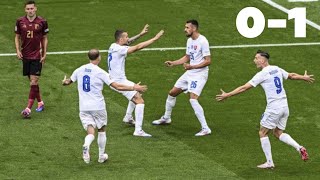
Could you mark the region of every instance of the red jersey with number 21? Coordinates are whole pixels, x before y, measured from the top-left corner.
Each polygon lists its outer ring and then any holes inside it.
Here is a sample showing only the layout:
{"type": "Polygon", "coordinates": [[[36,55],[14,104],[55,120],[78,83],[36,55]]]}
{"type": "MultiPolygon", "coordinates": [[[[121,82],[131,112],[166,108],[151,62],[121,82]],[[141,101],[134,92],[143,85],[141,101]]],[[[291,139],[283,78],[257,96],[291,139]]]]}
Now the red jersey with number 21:
{"type": "Polygon", "coordinates": [[[23,59],[35,60],[36,59],[41,59],[40,48],[41,50],[41,44],[40,44],[44,35],[46,35],[49,31],[47,21],[41,17],[37,16],[31,23],[26,16],[24,16],[17,19],[15,29],[15,33],[20,35],[22,44],[21,44],[23,59]]]}

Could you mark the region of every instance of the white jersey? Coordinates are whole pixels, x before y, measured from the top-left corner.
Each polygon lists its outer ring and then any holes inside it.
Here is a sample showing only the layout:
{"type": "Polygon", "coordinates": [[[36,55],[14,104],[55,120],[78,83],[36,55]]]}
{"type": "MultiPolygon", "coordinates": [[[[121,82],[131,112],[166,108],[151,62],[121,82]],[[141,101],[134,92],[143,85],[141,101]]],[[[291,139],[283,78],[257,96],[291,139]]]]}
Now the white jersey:
{"type": "Polygon", "coordinates": [[[277,109],[282,107],[286,107],[288,106],[286,94],[285,90],[283,86],[283,79],[287,79],[288,77],[288,72],[276,66],[269,65],[256,74],[249,82],[251,85],[255,87],[260,84],[263,88],[265,92],[266,96],[267,104],[267,109],[277,109]]]}
{"type": "Polygon", "coordinates": [[[110,79],[109,74],[98,66],[91,63],[84,65],[75,70],[71,76],[70,79],[74,82],[78,81],[79,104],[79,107],[80,111],[93,111],[102,110],[106,109],[104,97],[102,93],[104,82],[108,85],[110,85],[114,81],[110,79]]]}
{"type": "MultiPolygon", "coordinates": [[[[210,56],[209,42],[208,41],[205,36],[204,36],[200,34],[198,38],[195,40],[194,41],[191,37],[187,40],[187,44],[186,55],[190,56],[190,65],[196,65],[201,63],[204,61],[204,57],[206,56],[210,56]]],[[[205,67],[198,69],[192,69],[187,71],[189,75],[195,75],[201,73],[209,74],[208,73],[209,69],[207,65],[206,67],[205,67]]]]}
{"type": "Polygon", "coordinates": [[[125,45],[122,46],[116,43],[112,43],[108,51],[108,57],[107,61],[108,65],[108,71],[110,75],[111,79],[117,80],[121,80],[126,79],[125,70],[125,60],[129,46],[125,46],[125,45]]]}

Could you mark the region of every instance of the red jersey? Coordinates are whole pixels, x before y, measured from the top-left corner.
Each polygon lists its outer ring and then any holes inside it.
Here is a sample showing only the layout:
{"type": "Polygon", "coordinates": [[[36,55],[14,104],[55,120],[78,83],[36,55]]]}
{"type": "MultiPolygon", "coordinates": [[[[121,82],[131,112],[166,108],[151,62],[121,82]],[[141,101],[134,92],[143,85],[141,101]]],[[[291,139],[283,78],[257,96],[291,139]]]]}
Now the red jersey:
{"type": "Polygon", "coordinates": [[[15,32],[16,34],[20,34],[21,38],[22,45],[21,46],[22,50],[21,51],[24,59],[28,59],[32,60],[37,59],[41,59],[40,48],[41,50],[41,44],[40,44],[44,35],[46,35],[49,31],[47,21],[41,17],[37,16],[31,23],[26,16],[24,16],[17,19],[15,28],[15,32]]]}

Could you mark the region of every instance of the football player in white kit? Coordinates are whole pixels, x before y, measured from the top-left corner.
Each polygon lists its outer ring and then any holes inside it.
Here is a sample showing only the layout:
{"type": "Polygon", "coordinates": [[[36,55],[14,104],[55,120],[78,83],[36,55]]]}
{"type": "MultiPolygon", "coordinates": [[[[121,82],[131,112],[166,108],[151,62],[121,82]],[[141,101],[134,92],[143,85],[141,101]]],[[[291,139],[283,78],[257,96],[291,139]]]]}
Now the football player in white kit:
{"type": "Polygon", "coordinates": [[[165,114],[159,119],[152,122],[153,125],[171,124],[171,116],[172,110],[176,102],[176,98],[180,93],[185,92],[190,94],[190,103],[202,127],[200,131],[194,135],[197,136],[202,136],[211,134],[211,129],[208,127],[202,106],[199,104],[198,99],[207,81],[209,68],[208,67],[211,63],[211,56],[208,41],[205,36],[201,35],[198,30],[199,23],[195,20],[188,20],[185,25],[185,29],[184,30],[188,38],[187,42],[186,55],[179,59],[174,61],[167,61],[164,63],[168,66],[183,65],[186,71],[177,81],[174,86],[170,91],[167,98],[165,108],[165,114]],[[190,64],[186,63],[190,61],[190,64]]]}
{"type": "MultiPolygon", "coordinates": [[[[123,122],[127,123],[131,125],[135,125],[135,121],[132,115],[136,105],[131,101],[129,100],[128,106],[127,107],[126,114],[123,119],[123,122]]],[[[128,46],[135,41],[141,37],[148,33],[149,27],[149,26],[150,25],[146,24],[139,34],[138,34],[134,36],[129,38],[126,45],[128,46]]],[[[111,56],[109,55],[107,59],[108,61],[111,57],[112,59],[112,54],[111,56]]]]}
{"type": "MultiPolygon", "coordinates": [[[[108,56],[107,61],[108,67],[108,71],[112,80],[119,83],[125,84],[131,86],[134,84],[132,81],[127,80],[125,72],[125,63],[127,55],[133,53],[146,47],[150,45],[159,39],[163,35],[164,31],[162,30],[155,36],[149,40],[145,41],[133,46],[128,46],[129,42],[133,38],[129,38],[127,32],[123,30],[116,30],[115,35],[115,41],[117,42],[111,44],[108,51],[108,56]]],[[[133,120],[132,115],[133,110],[135,110],[135,130],[133,134],[135,136],[147,137],[151,137],[151,135],[143,131],[142,128],[144,112],[144,101],[140,93],[136,91],[117,91],[126,97],[129,101],[128,109],[124,118],[124,122],[129,122],[129,120],[133,120]]],[[[146,30],[148,27],[145,26],[146,30]]]]}
{"type": "Polygon", "coordinates": [[[269,65],[269,61],[270,55],[266,52],[258,50],[255,56],[254,61],[257,67],[263,69],[255,75],[249,82],[243,85],[228,93],[221,90],[221,94],[216,96],[216,100],[219,101],[225,100],[227,98],[236,95],[245,91],[260,84],[264,90],[266,95],[267,105],[266,109],[262,116],[260,123],[261,127],[260,128],[259,133],[262,149],[265,155],[267,162],[257,166],[259,168],[266,169],[275,167],[272,157],[271,149],[271,145],[268,136],[269,131],[273,130],[273,134],[281,141],[293,147],[300,153],[301,157],[304,161],[308,160],[308,154],[305,148],[297,143],[290,135],[284,132],[289,114],[287,99],[285,90],[283,86],[283,79],[302,80],[312,83],[314,80],[312,75],[308,75],[306,71],[304,75],[300,75],[295,73],[289,73],[277,66],[269,65]]]}
{"type": "Polygon", "coordinates": [[[91,62],[80,67],[73,72],[70,78],[66,78],[66,75],[62,83],[64,85],[69,85],[73,82],[78,82],[79,104],[80,113],[79,114],[83,127],[87,132],[87,136],[85,137],[85,141],[83,147],[83,158],[84,162],[89,163],[90,161],[89,149],[91,144],[94,139],[95,129],[96,127],[98,130],[98,136],[97,140],[99,149],[99,157],[98,162],[103,163],[108,159],[108,155],[105,153],[106,139],[105,127],[107,124],[107,115],[105,102],[104,97],[102,93],[103,85],[106,84],[118,90],[127,91],[133,91],[144,92],[147,88],[146,86],[137,84],[127,85],[122,84],[115,82],[111,79],[110,80],[109,74],[98,66],[101,60],[101,57],[97,49],[91,49],[88,54],[90,61],[91,62]]]}

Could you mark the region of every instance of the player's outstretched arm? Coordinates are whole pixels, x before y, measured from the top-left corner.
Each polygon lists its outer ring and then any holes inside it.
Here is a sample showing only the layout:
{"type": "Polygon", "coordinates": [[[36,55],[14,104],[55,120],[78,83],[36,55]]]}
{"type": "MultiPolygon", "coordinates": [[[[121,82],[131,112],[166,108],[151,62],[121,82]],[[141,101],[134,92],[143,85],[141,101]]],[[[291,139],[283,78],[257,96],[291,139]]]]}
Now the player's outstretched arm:
{"type": "Polygon", "coordinates": [[[68,79],[66,75],[65,75],[63,80],[62,81],[62,85],[66,86],[64,85],[69,85],[73,82],[72,81],[69,77],[68,79]]]}
{"type": "Polygon", "coordinates": [[[165,61],[165,65],[169,67],[175,66],[176,65],[180,65],[186,63],[190,60],[190,56],[186,55],[181,58],[177,60],[173,61],[165,61]]]}
{"type": "Polygon", "coordinates": [[[218,101],[222,101],[228,98],[229,97],[239,94],[246,91],[247,90],[253,87],[250,83],[246,83],[245,85],[240,86],[232,91],[228,93],[225,92],[221,89],[220,88],[221,94],[216,95],[216,100],[218,101]]]}
{"type": "Polygon", "coordinates": [[[306,74],[302,75],[295,73],[289,73],[288,78],[294,80],[302,80],[306,81],[310,83],[312,83],[316,80],[313,78],[313,75],[308,75],[306,70],[305,69],[305,73],[306,74]]]}
{"type": "Polygon", "coordinates": [[[157,35],[150,39],[146,41],[140,43],[134,46],[129,47],[127,53],[128,54],[130,54],[137,51],[142,49],[150,45],[159,39],[160,39],[160,38],[164,33],[164,32],[162,29],[157,35]]]}
{"type": "Polygon", "coordinates": [[[146,24],[140,33],[130,38],[129,37],[128,44],[129,45],[136,40],[148,33],[148,30],[149,26],[150,25],[146,24]]]}
{"type": "Polygon", "coordinates": [[[114,82],[110,84],[112,87],[120,91],[136,91],[141,92],[141,93],[146,91],[147,90],[147,86],[145,85],[140,85],[140,82],[131,86],[126,85],[115,82],[114,82]]]}

